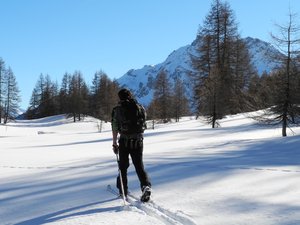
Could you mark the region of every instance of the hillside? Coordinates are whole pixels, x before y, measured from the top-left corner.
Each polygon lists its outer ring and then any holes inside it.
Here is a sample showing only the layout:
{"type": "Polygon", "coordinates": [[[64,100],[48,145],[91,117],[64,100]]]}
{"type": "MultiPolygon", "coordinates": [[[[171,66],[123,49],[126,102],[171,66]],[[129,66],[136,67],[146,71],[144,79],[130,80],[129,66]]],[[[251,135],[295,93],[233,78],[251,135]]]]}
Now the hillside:
{"type": "MultiPolygon", "coordinates": [[[[108,183],[114,186],[117,172],[116,160],[111,148],[112,143],[110,125],[105,123],[102,134],[98,132],[97,120],[88,117],[84,122],[73,123],[62,115],[30,121],[17,121],[6,126],[0,126],[0,184],[0,224],[9,225],[34,225],[47,224],[56,225],[143,224],[211,225],[254,224],[267,225],[300,224],[300,204],[297,200],[300,195],[300,127],[295,127],[288,137],[282,139],[280,128],[260,126],[243,114],[229,116],[220,121],[221,128],[212,129],[201,121],[193,118],[184,118],[178,123],[157,125],[155,130],[146,130],[144,156],[145,165],[153,184],[153,203],[143,204],[133,201],[131,205],[123,207],[122,201],[106,191],[108,183]]],[[[139,185],[132,165],[129,170],[129,187],[133,195],[140,196],[139,185]]]]}

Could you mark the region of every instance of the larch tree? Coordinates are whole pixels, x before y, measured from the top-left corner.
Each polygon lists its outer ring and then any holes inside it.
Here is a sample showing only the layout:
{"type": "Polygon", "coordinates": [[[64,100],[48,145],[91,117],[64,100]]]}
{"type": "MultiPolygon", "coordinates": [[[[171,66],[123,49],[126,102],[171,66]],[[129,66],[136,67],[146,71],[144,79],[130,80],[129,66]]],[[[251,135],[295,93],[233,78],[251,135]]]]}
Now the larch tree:
{"type": "Polygon", "coordinates": [[[111,120],[111,114],[113,107],[117,104],[118,100],[118,96],[117,95],[119,88],[117,82],[113,81],[108,77],[106,73],[102,72],[101,71],[98,75],[97,80],[94,79],[93,84],[93,93],[94,97],[93,97],[95,105],[94,111],[97,113],[97,118],[98,118],[106,122],[111,120]]]}
{"type": "Polygon", "coordinates": [[[203,115],[212,126],[214,128],[218,125],[217,120],[221,119],[226,115],[243,111],[244,102],[247,98],[243,97],[246,87],[249,83],[249,77],[253,72],[248,51],[242,42],[238,33],[238,29],[233,12],[227,2],[224,3],[219,0],[214,0],[211,6],[211,10],[205,19],[203,26],[199,30],[197,38],[198,48],[197,47],[198,56],[192,55],[192,61],[194,68],[197,72],[194,76],[195,107],[198,115],[203,115]]]}
{"type": "Polygon", "coordinates": [[[189,105],[188,100],[186,96],[186,90],[182,80],[177,77],[175,81],[174,88],[172,99],[172,109],[173,113],[172,117],[174,117],[176,122],[179,122],[179,120],[181,117],[189,114],[189,105]]]}
{"type": "Polygon", "coordinates": [[[166,72],[162,70],[163,71],[160,71],[156,78],[155,84],[154,87],[154,94],[151,106],[156,108],[150,110],[150,111],[154,111],[155,117],[158,119],[160,119],[165,122],[169,121],[172,117],[172,107],[170,107],[172,104],[172,85],[168,77],[166,72]]]}
{"type": "Polygon", "coordinates": [[[292,14],[290,11],[289,17],[287,24],[283,25],[276,25],[279,31],[278,35],[270,34],[275,44],[281,51],[283,53],[280,57],[276,56],[275,60],[281,64],[281,68],[277,71],[276,76],[276,83],[275,85],[276,91],[274,94],[274,106],[269,110],[273,117],[270,122],[275,123],[273,122],[282,124],[282,136],[287,136],[287,129],[290,124],[295,122],[295,118],[300,115],[300,101],[299,97],[300,67],[299,57],[300,49],[300,27],[296,23],[296,14],[292,14]]]}
{"type": "Polygon", "coordinates": [[[70,86],[70,112],[73,117],[74,122],[76,122],[76,119],[81,120],[82,116],[83,116],[87,115],[88,111],[88,107],[89,91],[88,87],[80,71],[75,71],[71,79],[70,86]]]}

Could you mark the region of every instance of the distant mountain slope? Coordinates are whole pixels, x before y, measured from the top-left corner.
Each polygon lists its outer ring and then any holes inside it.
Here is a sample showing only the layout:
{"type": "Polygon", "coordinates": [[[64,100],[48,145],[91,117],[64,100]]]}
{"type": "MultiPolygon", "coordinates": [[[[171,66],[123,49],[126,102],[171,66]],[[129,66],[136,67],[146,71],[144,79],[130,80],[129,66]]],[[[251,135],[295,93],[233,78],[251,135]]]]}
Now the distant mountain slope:
{"type": "MultiPolygon", "coordinates": [[[[153,89],[154,81],[158,73],[163,70],[168,74],[171,81],[178,77],[182,79],[188,92],[188,97],[192,97],[192,83],[190,78],[190,74],[193,74],[194,70],[191,63],[190,55],[196,55],[196,51],[197,41],[195,41],[190,45],[184,46],[172,52],[164,62],[152,66],[146,65],[140,69],[132,69],[118,79],[119,85],[130,88],[142,104],[148,105],[153,97],[153,89]]],[[[252,57],[252,62],[260,75],[265,71],[270,72],[278,65],[270,61],[267,57],[268,53],[281,54],[278,50],[269,43],[263,41],[255,38],[248,37],[242,40],[244,40],[252,57]]]]}
{"type": "Polygon", "coordinates": [[[273,70],[278,67],[278,63],[273,62],[269,59],[268,55],[279,55],[281,54],[278,49],[277,49],[269,43],[256,38],[247,37],[244,40],[251,56],[252,56],[252,62],[258,72],[259,75],[261,75],[265,72],[269,73],[273,70]]]}

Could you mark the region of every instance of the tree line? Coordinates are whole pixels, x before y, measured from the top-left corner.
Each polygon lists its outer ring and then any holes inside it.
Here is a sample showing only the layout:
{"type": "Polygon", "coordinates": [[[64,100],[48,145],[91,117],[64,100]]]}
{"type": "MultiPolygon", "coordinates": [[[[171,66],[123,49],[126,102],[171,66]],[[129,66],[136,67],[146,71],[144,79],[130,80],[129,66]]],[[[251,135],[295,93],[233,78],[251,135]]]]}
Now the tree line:
{"type": "Polygon", "coordinates": [[[13,119],[18,114],[19,104],[21,100],[19,93],[20,93],[16,79],[15,75],[10,67],[7,68],[3,59],[1,57],[0,59],[0,124],[2,123],[6,124],[7,123],[9,119],[13,119]]]}
{"type": "Polygon", "coordinates": [[[89,87],[80,71],[75,71],[73,74],[65,73],[62,79],[61,85],[56,84],[58,83],[52,81],[50,75],[45,75],[41,74],[33,90],[29,106],[26,113],[26,118],[31,119],[44,117],[59,114],[66,114],[71,117],[73,117],[74,122],[79,121],[87,115],[106,121],[110,121],[110,114],[117,101],[117,92],[119,87],[116,81],[112,81],[103,71],[96,72],[93,78],[91,87],[89,87]]]}
{"type": "MultiPolygon", "coordinates": [[[[31,95],[29,106],[24,114],[24,119],[34,119],[61,114],[65,114],[70,117],[73,117],[74,122],[82,120],[85,116],[89,115],[106,122],[111,120],[111,113],[114,106],[119,102],[117,94],[121,88],[116,80],[111,80],[105,72],[101,71],[96,72],[92,80],[92,84],[88,85],[80,71],[75,71],[73,74],[69,73],[65,73],[60,84],[52,80],[50,75],[40,74],[31,95]]],[[[180,117],[190,114],[188,102],[185,93],[186,91],[180,78],[175,79],[174,88],[172,83],[169,79],[165,71],[161,71],[154,82],[154,96],[152,101],[147,108],[149,119],[158,119],[165,122],[170,121],[172,117],[178,122],[180,117]]],[[[19,91],[16,79],[10,67],[6,68],[4,61],[0,57],[0,123],[7,123],[9,119],[13,119],[18,116],[20,107],[19,104],[21,99],[19,95],[19,91]]]]}
{"type": "MultiPolygon", "coordinates": [[[[65,114],[73,118],[74,122],[79,121],[84,117],[89,115],[104,121],[110,121],[113,107],[118,104],[118,92],[121,88],[116,80],[111,80],[106,73],[102,71],[96,72],[93,78],[91,86],[87,84],[82,73],[76,70],[73,74],[65,73],[63,77],[60,85],[56,82],[52,82],[50,75],[40,75],[33,90],[29,106],[25,114],[27,119],[32,119],[61,114],[65,114]]],[[[172,117],[177,121],[184,115],[189,115],[189,111],[188,100],[185,95],[185,90],[182,81],[178,78],[174,84],[173,88],[171,88],[173,84],[170,82],[166,73],[162,71],[154,82],[154,97],[147,109],[148,119],[158,119],[165,122],[170,121],[172,117]]]]}
{"type": "Polygon", "coordinates": [[[149,119],[157,119],[163,122],[169,122],[173,118],[177,123],[182,116],[191,115],[190,105],[189,107],[189,101],[186,95],[186,90],[182,80],[178,77],[175,78],[174,82],[171,81],[166,72],[163,70],[158,73],[158,74],[154,82],[154,88],[153,98],[149,105],[147,109],[149,119]]]}

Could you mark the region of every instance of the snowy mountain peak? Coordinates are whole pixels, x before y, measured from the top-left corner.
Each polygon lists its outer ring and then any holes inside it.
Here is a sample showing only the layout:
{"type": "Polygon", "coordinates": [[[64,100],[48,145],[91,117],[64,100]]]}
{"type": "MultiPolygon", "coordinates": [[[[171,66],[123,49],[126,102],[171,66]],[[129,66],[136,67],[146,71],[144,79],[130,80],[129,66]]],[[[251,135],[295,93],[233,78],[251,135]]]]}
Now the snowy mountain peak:
{"type": "MultiPolygon", "coordinates": [[[[169,77],[170,81],[172,82],[179,77],[183,82],[186,88],[188,97],[192,97],[192,84],[190,76],[195,72],[192,66],[191,59],[191,55],[196,55],[196,48],[198,44],[197,38],[192,44],[181,47],[169,54],[169,55],[164,62],[154,65],[146,65],[140,69],[132,69],[118,79],[118,83],[123,87],[131,89],[140,102],[145,105],[149,104],[153,97],[153,88],[154,82],[160,71],[165,71],[169,77]]],[[[248,38],[243,39],[247,46],[252,57],[252,62],[260,76],[264,71],[269,72],[276,68],[277,64],[271,61],[267,57],[269,53],[276,54],[281,54],[278,50],[269,43],[256,38],[246,37],[248,38]]]]}

